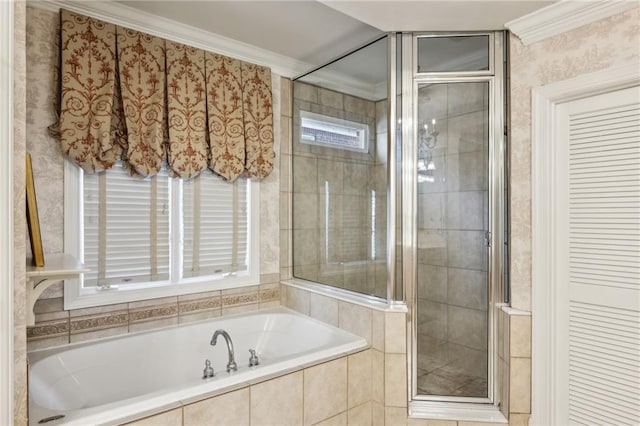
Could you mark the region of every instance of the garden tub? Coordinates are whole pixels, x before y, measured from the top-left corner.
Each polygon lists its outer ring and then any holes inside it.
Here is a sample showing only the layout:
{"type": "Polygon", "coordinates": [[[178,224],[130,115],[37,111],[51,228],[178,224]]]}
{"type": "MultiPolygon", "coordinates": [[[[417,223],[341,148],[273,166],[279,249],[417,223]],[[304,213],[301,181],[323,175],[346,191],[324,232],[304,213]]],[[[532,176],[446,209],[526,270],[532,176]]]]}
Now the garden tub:
{"type": "Polygon", "coordinates": [[[285,308],[279,307],[219,318],[211,320],[59,347],[28,352],[29,380],[30,425],[45,424],[51,426],[66,424],[119,424],[213,396],[365,349],[367,344],[365,339],[285,308]],[[226,330],[233,342],[238,369],[227,373],[228,351],[224,336],[218,336],[216,347],[210,344],[213,333],[218,329],[226,330]],[[207,358],[216,373],[213,377],[202,379],[207,358]],[[250,349],[255,350],[259,359],[258,366],[249,366],[250,349]]]}

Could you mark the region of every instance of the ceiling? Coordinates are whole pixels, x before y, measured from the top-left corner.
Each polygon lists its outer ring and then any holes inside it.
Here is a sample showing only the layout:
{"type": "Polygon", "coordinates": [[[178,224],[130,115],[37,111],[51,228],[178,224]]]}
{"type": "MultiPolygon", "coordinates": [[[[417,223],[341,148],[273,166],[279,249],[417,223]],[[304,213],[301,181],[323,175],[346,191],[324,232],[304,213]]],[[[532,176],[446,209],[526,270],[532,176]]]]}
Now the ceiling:
{"type": "Polygon", "coordinates": [[[372,40],[386,31],[451,31],[502,30],[507,22],[553,3],[555,1],[530,1],[522,0],[500,1],[462,1],[458,0],[442,1],[388,1],[296,0],[264,1],[246,0],[193,1],[145,1],[129,0],[118,3],[270,51],[277,53],[307,64],[311,68],[323,64],[352,49],[372,40]]]}

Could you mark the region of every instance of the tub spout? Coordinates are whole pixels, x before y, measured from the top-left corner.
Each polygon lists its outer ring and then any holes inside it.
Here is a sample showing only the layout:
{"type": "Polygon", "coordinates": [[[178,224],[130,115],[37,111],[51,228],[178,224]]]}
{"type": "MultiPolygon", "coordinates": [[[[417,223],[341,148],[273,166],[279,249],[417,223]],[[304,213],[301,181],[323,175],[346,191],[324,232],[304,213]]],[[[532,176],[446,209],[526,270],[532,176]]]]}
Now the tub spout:
{"type": "Polygon", "coordinates": [[[216,345],[217,339],[219,335],[222,335],[225,340],[227,345],[228,353],[229,360],[227,366],[227,372],[233,371],[237,371],[237,365],[234,358],[234,352],[233,343],[231,338],[229,334],[224,330],[216,330],[212,337],[210,344],[214,346],[216,345]]]}

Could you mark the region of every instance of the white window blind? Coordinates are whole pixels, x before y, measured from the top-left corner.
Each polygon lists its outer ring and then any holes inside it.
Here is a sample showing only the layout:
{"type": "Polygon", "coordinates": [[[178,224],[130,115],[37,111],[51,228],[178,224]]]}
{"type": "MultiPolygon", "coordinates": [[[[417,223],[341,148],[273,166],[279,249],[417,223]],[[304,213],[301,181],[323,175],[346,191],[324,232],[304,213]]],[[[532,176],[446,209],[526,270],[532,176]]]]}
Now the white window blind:
{"type": "Polygon", "coordinates": [[[241,178],[232,183],[226,182],[216,175],[205,173],[194,179],[183,183],[183,277],[190,277],[244,271],[248,270],[248,200],[247,181],[241,178]]]}
{"type": "Polygon", "coordinates": [[[84,286],[100,286],[107,287],[114,284],[168,280],[170,260],[170,182],[165,172],[151,178],[142,180],[130,177],[121,167],[115,167],[105,172],[91,175],[84,175],[84,263],[92,270],[84,275],[84,286]]]}
{"type": "Polygon", "coordinates": [[[84,176],[83,200],[84,262],[91,271],[85,274],[83,287],[115,288],[140,283],[179,283],[181,278],[205,277],[224,274],[229,275],[249,271],[249,199],[248,182],[244,178],[230,184],[212,173],[206,172],[189,181],[170,179],[165,171],[152,178],[142,180],[131,177],[119,166],[102,173],[84,176]],[[172,215],[181,220],[172,220],[172,215]],[[171,228],[172,222],[177,229],[171,228]]]}

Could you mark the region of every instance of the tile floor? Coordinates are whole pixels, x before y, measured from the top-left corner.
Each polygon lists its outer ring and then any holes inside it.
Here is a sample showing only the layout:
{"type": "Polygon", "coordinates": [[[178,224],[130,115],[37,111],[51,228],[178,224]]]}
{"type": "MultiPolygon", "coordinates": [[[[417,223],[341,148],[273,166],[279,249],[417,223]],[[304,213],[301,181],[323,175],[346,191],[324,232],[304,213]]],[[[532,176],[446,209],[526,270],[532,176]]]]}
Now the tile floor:
{"type": "Polygon", "coordinates": [[[473,397],[487,397],[488,390],[487,375],[487,360],[486,351],[480,351],[424,335],[418,335],[418,372],[417,383],[418,393],[422,395],[456,396],[473,397]]]}

